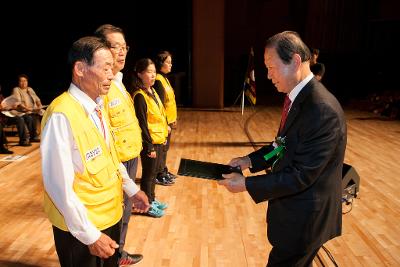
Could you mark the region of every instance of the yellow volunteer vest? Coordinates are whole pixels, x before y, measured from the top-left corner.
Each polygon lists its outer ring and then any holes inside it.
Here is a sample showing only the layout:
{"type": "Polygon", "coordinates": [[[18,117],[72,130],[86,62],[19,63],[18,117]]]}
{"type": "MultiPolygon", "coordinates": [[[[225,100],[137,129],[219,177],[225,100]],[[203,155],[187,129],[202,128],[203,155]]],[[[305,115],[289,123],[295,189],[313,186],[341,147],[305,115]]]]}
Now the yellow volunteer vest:
{"type": "MultiPolygon", "coordinates": [[[[70,124],[75,142],[79,149],[84,167],[84,173],[75,173],[73,187],[74,191],[84,206],[86,207],[89,219],[99,230],[103,230],[116,224],[122,218],[122,205],[123,201],[122,178],[119,173],[119,166],[120,162],[112,140],[109,149],[102,136],[94,124],[87,115],[81,104],[74,99],[69,93],[65,92],[54,100],[47,109],[43,117],[41,126],[43,130],[49,117],[54,113],[61,113],[66,116],[70,124]]],[[[58,228],[68,232],[63,216],[56,207],[45,191],[44,202],[44,208],[52,224],[58,228]]]]}
{"type": "Polygon", "coordinates": [[[174,92],[172,87],[169,82],[167,78],[160,74],[156,74],[156,80],[159,80],[162,84],[165,91],[165,101],[164,105],[166,112],[168,123],[174,123],[177,119],[177,109],[174,92]]]}
{"type": "Polygon", "coordinates": [[[112,82],[108,93],[104,98],[104,105],[109,117],[111,128],[114,134],[115,140],[115,146],[119,157],[122,162],[138,157],[142,148],[142,143],[141,130],[136,116],[135,111],[131,97],[126,90],[124,86],[123,90],[126,92],[126,96],[123,94],[114,81],[112,82]]]}
{"type": "Polygon", "coordinates": [[[168,127],[164,108],[162,103],[157,93],[152,89],[155,96],[159,104],[156,103],[151,96],[149,96],[146,92],[141,89],[138,90],[133,93],[133,100],[137,94],[143,95],[147,105],[147,123],[150,135],[152,139],[152,144],[162,144],[165,142],[168,135],[168,127]]]}

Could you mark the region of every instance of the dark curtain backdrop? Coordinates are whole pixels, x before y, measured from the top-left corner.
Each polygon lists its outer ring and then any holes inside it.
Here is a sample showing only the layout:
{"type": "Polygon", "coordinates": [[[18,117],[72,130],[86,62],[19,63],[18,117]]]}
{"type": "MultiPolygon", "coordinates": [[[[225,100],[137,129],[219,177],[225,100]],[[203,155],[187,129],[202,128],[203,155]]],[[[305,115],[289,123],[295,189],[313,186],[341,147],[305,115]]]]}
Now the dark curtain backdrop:
{"type": "Polygon", "coordinates": [[[137,59],[145,57],[153,58],[159,50],[169,50],[173,55],[173,72],[175,76],[170,80],[179,85],[183,92],[178,92],[178,104],[188,100],[187,81],[189,66],[189,59],[191,31],[191,11],[190,0],[167,1],[110,1],[106,2],[92,1],[61,1],[45,3],[34,1],[15,1],[1,4],[0,14],[0,24],[2,28],[0,46],[0,82],[5,95],[10,94],[13,87],[17,86],[17,75],[24,73],[29,76],[29,84],[38,94],[41,98],[43,103],[49,104],[52,99],[68,88],[71,78],[71,72],[67,62],[68,51],[74,41],[83,36],[92,35],[96,28],[102,24],[109,23],[120,27],[124,30],[127,42],[131,49],[128,54],[124,72],[125,84],[130,87],[130,77],[137,59]]]}
{"type": "Polygon", "coordinates": [[[396,63],[400,58],[400,54],[396,52],[397,45],[395,41],[400,35],[400,1],[392,0],[244,0],[239,0],[234,3],[226,2],[226,38],[225,105],[232,105],[242,88],[248,53],[250,45],[255,47],[255,54],[257,93],[258,104],[264,104],[281,105],[283,98],[267,79],[267,75],[263,60],[264,42],[270,36],[278,32],[286,30],[293,30],[298,32],[309,47],[320,49],[319,61],[325,64],[326,70],[323,82],[339,99],[345,105],[350,99],[363,97],[371,92],[392,89],[400,90],[393,78],[398,74],[399,68],[396,63]]]}
{"type": "MultiPolygon", "coordinates": [[[[399,72],[398,64],[400,57],[397,40],[400,35],[400,1],[396,0],[237,0],[225,2],[224,67],[224,106],[231,106],[242,90],[250,47],[254,46],[258,104],[274,104],[281,105],[283,98],[267,79],[266,71],[263,60],[264,44],[266,38],[280,31],[289,30],[298,31],[308,45],[320,49],[320,61],[326,65],[326,73],[323,82],[344,104],[348,99],[365,96],[370,92],[390,89],[399,90],[396,79],[399,72]]],[[[126,77],[129,85],[129,76],[137,59],[143,57],[152,57],[158,50],[167,49],[174,53],[173,71],[176,75],[170,79],[178,85],[177,95],[181,104],[189,107],[192,101],[191,88],[191,47],[198,44],[192,44],[192,0],[181,0],[169,2],[150,2],[128,1],[105,4],[90,1],[76,3],[63,1],[47,5],[39,2],[11,2],[1,8],[0,25],[2,25],[2,38],[0,42],[0,83],[6,96],[16,84],[17,74],[24,73],[30,75],[30,84],[47,103],[68,86],[70,78],[70,70],[66,63],[67,52],[73,41],[82,36],[91,34],[97,26],[106,22],[122,27],[125,31],[128,43],[133,49],[129,52],[125,69],[126,77]]],[[[207,5],[212,9],[212,1],[207,5]]]]}

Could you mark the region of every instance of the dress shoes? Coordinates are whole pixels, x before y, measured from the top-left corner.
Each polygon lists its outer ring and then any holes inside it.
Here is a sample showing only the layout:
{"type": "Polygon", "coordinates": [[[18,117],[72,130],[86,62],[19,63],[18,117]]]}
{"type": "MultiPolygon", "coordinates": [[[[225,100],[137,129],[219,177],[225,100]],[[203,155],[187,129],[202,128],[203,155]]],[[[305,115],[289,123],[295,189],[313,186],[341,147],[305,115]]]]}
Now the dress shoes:
{"type": "Polygon", "coordinates": [[[28,141],[21,141],[23,142],[19,142],[19,146],[25,146],[23,147],[31,146],[31,143],[28,141]]]}
{"type": "Polygon", "coordinates": [[[0,154],[13,154],[14,152],[7,149],[8,148],[2,147],[4,148],[0,148],[0,154]]]}
{"type": "Polygon", "coordinates": [[[31,144],[33,142],[40,142],[40,139],[37,137],[33,137],[35,138],[31,138],[30,140],[31,144]]]}

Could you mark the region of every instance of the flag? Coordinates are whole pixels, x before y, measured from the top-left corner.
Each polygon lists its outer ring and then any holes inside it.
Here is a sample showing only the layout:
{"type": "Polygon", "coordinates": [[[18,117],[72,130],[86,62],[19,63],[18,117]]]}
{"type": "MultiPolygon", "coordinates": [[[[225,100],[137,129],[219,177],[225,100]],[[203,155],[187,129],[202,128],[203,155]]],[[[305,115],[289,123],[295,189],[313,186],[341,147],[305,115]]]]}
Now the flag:
{"type": "Polygon", "coordinates": [[[256,104],[256,85],[255,81],[254,62],[254,55],[253,48],[251,48],[248,63],[245,79],[244,86],[244,91],[250,102],[254,105],[256,104]]]}

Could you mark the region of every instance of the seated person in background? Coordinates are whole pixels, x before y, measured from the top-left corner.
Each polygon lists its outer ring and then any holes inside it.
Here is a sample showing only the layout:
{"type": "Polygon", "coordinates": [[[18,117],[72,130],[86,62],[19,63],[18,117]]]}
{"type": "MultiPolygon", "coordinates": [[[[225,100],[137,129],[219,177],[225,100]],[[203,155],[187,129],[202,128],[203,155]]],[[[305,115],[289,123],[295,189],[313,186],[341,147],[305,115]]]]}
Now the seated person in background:
{"type": "Polygon", "coordinates": [[[7,140],[5,134],[3,130],[3,126],[1,122],[0,123],[0,154],[13,154],[13,152],[9,150],[5,147],[5,145],[7,142],[7,140]]]}
{"type": "MultiPolygon", "coordinates": [[[[5,145],[7,142],[7,140],[5,134],[3,130],[3,125],[5,120],[5,116],[2,114],[0,114],[0,154],[12,154],[13,152],[9,150],[5,147],[5,145]]],[[[3,101],[4,97],[2,93],[1,86],[0,84],[0,103],[3,101]]],[[[3,110],[1,104],[0,107],[0,111],[2,111],[3,110]]]]}
{"type": "Polygon", "coordinates": [[[42,106],[41,102],[39,98],[31,87],[28,87],[28,76],[24,74],[18,75],[18,87],[13,88],[12,97],[16,99],[15,108],[17,110],[24,113],[23,115],[15,116],[16,120],[19,138],[19,145],[24,146],[30,146],[30,142],[41,142],[37,135],[36,122],[34,114],[39,112],[41,110],[42,106]]]}

